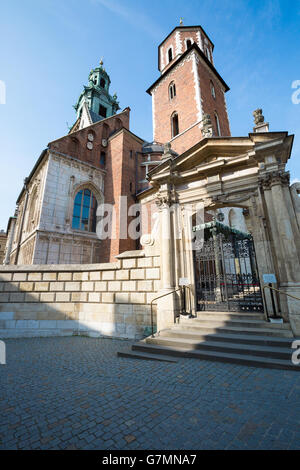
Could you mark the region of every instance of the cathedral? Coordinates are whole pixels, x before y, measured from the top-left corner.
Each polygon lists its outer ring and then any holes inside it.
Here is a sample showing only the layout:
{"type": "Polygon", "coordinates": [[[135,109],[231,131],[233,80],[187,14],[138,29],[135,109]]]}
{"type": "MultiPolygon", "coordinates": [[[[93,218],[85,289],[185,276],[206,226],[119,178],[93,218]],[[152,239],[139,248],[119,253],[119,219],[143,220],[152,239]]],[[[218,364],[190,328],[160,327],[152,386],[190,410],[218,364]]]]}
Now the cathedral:
{"type": "Polygon", "coordinates": [[[110,78],[102,62],[88,74],[88,82],[75,104],[76,120],[67,134],[47,144],[26,180],[17,200],[17,210],[8,222],[4,260],[0,270],[0,333],[3,337],[67,335],[82,335],[146,339],[143,343],[133,347],[134,351],[157,353],[170,352],[179,355],[177,345],[192,357],[282,368],[293,368],[290,358],[291,339],[300,334],[300,183],[291,183],[286,166],[292,154],[294,136],[285,131],[271,131],[260,107],[253,112],[254,126],[246,136],[231,136],[226,100],[229,87],[218,71],[214,62],[214,44],[201,26],[186,26],[179,24],[158,46],[158,78],[146,89],[152,100],[153,142],[148,142],[130,130],[130,107],[121,110],[117,95],[110,94],[110,78]],[[199,340],[196,347],[191,342],[192,334],[199,340]]]}
{"type": "MultiPolygon", "coordinates": [[[[139,241],[120,234],[123,228],[119,222],[121,213],[130,209],[150,187],[147,174],[164,160],[164,145],[170,142],[170,151],[173,156],[182,154],[206,137],[231,137],[225,95],[229,88],[214,66],[213,55],[214,45],[201,26],[189,27],[181,25],[173,30],[159,46],[158,67],[161,76],[146,90],[152,98],[153,130],[153,142],[147,142],[130,130],[130,107],[121,110],[116,95],[110,96],[110,79],[101,59],[99,66],[89,72],[88,81],[74,107],[78,117],[68,134],[49,143],[41,154],[24,185],[17,200],[17,210],[15,216],[10,218],[8,226],[8,237],[5,264],[85,264],[112,261],[122,251],[137,249],[139,241]],[[114,205],[116,221],[113,236],[100,241],[96,233],[97,208],[103,204],[114,205]]],[[[224,214],[227,224],[245,228],[241,210],[226,209],[224,214]]]]}

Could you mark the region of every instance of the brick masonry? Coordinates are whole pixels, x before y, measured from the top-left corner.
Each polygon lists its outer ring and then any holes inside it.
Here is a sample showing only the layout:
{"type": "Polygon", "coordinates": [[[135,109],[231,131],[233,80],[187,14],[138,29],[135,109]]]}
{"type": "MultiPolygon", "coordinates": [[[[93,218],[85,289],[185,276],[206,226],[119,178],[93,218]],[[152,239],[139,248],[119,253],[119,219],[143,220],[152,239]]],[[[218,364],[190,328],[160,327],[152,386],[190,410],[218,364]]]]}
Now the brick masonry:
{"type": "MultiPolygon", "coordinates": [[[[123,253],[115,263],[87,265],[70,265],[34,266],[34,272],[30,266],[11,266],[0,269],[0,337],[62,336],[79,335],[86,335],[95,337],[106,336],[124,338],[141,338],[145,333],[145,329],[149,329],[151,323],[150,312],[150,302],[157,294],[160,284],[160,258],[156,256],[145,257],[144,251],[137,251],[133,254],[123,253]]],[[[154,306],[154,321],[156,316],[154,306]]]]}

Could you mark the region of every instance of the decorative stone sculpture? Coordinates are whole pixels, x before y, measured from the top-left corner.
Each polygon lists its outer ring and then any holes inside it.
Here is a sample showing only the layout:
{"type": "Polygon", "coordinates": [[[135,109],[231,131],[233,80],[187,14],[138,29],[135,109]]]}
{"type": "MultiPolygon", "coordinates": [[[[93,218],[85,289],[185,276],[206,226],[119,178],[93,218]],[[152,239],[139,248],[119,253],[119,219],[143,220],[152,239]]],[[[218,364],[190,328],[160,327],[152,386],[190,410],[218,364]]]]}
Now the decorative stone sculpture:
{"type": "Polygon", "coordinates": [[[210,115],[208,114],[204,114],[203,116],[202,125],[203,125],[202,129],[202,133],[203,137],[208,138],[212,137],[213,135],[213,129],[210,115]]]}
{"type": "Polygon", "coordinates": [[[253,113],[255,125],[259,125],[264,123],[265,121],[265,119],[262,113],[262,109],[256,109],[253,113]]]}

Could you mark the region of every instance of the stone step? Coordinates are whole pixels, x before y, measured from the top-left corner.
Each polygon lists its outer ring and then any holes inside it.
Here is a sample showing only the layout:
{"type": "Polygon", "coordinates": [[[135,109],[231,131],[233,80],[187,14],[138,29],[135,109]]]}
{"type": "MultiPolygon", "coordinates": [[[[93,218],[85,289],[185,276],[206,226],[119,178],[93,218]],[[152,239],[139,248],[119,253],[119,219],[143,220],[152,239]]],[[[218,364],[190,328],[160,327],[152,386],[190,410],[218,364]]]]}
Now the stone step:
{"type": "Polygon", "coordinates": [[[282,325],[273,324],[274,328],[269,328],[270,324],[265,323],[265,328],[257,328],[230,326],[221,326],[219,325],[213,326],[209,323],[204,326],[201,322],[192,324],[187,322],[182,322],[182,323],[174,325],[174,329],[186,330],[190,331],[201,332],[201,334],[212,334],[221,333],[238,334],[257,335],[261,335],[278,337],[293,338],[292,330],[288,329],[283,329],[275,328],[282,325]]]}
{"type": "Polygon", "coordinates": [[[237,319],[219,320],[216,318],[210,319],[212,318],[204,318],[192,318],[190,319],[180,318],[180,323],[178,324],[185,325],[190,324],[195,326],[199,324],[205,326],[207,325],[211,327],[225,327],[223,326],[231,327],[229,326],[235,327],[266,328],[284,330],[289,330],[290,328],[289,324],[285,323],[280,324],[276,323],[269,323],[263,320],[259,320],[237,319]]]}
{"type": "Polygon", "coordinates": [[[211,319],[226,320],[230,319],[245,320],[258,320],[265,321],[265,317],[263,313],[255,313],[231,312],[222,312],[204,311],[200,311],[202,312],[197,312],[197,319],[211,319]]]}
{"type": "Polygon", "coordinates": [[[184,338],[188,340],[193,339],[200,341],[213,341],[228,342],[238,344],[247,344],[268,346],[282,348],[290,347],[292,342],[294,338],[279,337],[273,336],[269,336],[257,335],[216,333],[217,334],[204,334],[200,331],[192,330],[182,330],[173,328],[171,329],[160,332],[159,337],[165,337],[184,338]]]}
{"type": "Polygon", "coordinates": [[[256,356],[250,354],[246,355],[234,353],[227,353],[219,351],[207,351],[195,349],[190,349],[178,348],[152,344],[148,344],[144,342],[133,344],[132,348],[134,351],[145,352],[158,355],[162,354],[166,356],[189,358],[217,361],[257,367],[283,369],[300,371],[300,366],[293,365],[291,361],[283,359],[273,358],[268,358],[256,356]]]}
{"type": "Polygon", "coordinates": [[[147,338],[145,342],[148,344],[154,344],[164,346],[193,350],[197,349],[219,352],[232,353],[237,354],[259,356],[267,358],[291,359],[293,351],[291,348],[265,346],[261,345],[238,344],[231,342],[223,342],[203,340],[201,341],[193,339],[168,337],[163,337],[147,338]]]}
{"type": "Polygon", "coordinates": [[[117,355],[118,357],[122,357],[135,359],[148,360],[153,360],[163,362],[177,363],[178,361],[175,357],[171,357],[171,356],[153,354],[150,352],[141,352],[133,350],[132,351],[124,352],[118,352],[117,355]]]}

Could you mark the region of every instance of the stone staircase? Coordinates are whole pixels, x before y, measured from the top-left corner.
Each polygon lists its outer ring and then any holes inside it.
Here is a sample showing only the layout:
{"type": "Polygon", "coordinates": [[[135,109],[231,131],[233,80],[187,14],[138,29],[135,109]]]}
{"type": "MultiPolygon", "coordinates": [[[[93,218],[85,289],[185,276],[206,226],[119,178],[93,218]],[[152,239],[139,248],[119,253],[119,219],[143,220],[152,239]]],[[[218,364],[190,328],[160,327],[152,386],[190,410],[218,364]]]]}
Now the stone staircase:
{"type": "Polygon", "coordinates": [[[169,329],[162,331],[153,337],[149,337],[133,345],[131,351],[117,353],[121,357],[126,357],[142,359],[176,362],[176,358],[182,357],[227,362],[251,366],[295,370],[300,370],[300,366],[293,365],[291,361],[292,352],[291,345],[294,339],[289,324],[272,323],[266,322],[263,314],[259,313],[229,312],[210,312],[206,311],[197,313],[197,318],[180,318],[179,322],[169,329]]]}

